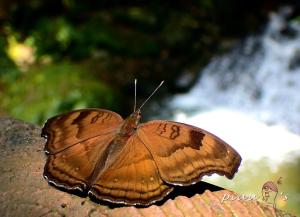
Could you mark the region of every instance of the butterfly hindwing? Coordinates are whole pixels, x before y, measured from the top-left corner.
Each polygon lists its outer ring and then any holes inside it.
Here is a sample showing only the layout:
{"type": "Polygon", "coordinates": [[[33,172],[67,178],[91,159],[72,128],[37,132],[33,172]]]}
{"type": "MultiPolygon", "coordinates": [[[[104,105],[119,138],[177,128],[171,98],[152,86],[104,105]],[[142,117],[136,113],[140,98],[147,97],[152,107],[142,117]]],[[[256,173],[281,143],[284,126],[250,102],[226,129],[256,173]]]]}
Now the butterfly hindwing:
{"type": "Polygon", "coordinates": [[[224,175],[229,178],[233,177],[239,166],[241,161],[241,157],[235,150],[222,140],[214,135],[206,131],[196,127],[176,122],[155,120],[141,125],[138,127],[137,132],[138,136],[150,151],[157,165],[160,175],[165,182],[177,185],[188,185],[196,182],[200,180],[202,176],[214,173],[224,175]]]}
{"type": "Polygon", "coordinates": [[[173,189],[164,183],[161,178],[155,163],[149,151],[134,133],[125,143],[124,146],[120,144],[123,148],[116,158],[111,161],[106,169],[98,175],[98,176],[95,180],[89,193],[99,199],[119,203],[124,203],[130,205],[147,205],[163,198],[173,189]]]}
{"type": "Polygon", "coordinates": [[[114,134],[105,134],[105,135],[94,137],[84,141],[80,142],[75,145],[68,148],[58,153],[54,154],[49,154],[44,170],[44,176],[48,181],[56,186],[61,187],[68,190],[74,190],[76,189],[83,192],[88,188],[90,184],[90,180],[95,170],[95,166],[99,160],[104,162],[106,155],[105,157],[105,152],[109,144],[114,138],[114,134]]]}

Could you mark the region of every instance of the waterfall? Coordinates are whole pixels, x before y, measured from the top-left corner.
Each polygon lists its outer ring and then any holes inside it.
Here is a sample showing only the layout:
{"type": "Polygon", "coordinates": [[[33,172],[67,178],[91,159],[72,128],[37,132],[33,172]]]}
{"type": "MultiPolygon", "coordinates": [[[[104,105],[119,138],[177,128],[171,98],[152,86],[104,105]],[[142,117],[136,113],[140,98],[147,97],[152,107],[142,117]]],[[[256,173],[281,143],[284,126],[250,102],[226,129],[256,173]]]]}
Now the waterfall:
{"type": "Polygon", "coordinates": [[[210,131],[222,138],[238,150],[241,154],[244,160],[251,159],[260,159],[265,156],[270,159],[273,167],[285,160],[287,154],[292,152],[300,154],[300,137],[295,134],[300,134],[300,23],[295,21],[286,21],[286,17],[292,9],[286,7],[275,13],[271,13],[269,22],[261,34],[250,36],[238,43],[231,51],[213,58],[210,62],[201,72],[201,76],[189,93],[177,95],[170,100],[169,106],[174,112],[174,120],[188,123],[210,131]]]}

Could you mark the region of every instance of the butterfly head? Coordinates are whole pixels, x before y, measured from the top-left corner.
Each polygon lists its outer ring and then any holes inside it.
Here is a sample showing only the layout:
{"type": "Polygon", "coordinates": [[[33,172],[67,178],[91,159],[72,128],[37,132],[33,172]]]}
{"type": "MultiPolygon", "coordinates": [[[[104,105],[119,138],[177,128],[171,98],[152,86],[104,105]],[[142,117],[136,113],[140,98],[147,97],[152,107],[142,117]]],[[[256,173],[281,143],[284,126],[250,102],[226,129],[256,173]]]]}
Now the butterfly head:
{"type": "Polygon", "coordinates": [[[141,117],[141,115],[140,110],[137,110],[130,115],[130,116],[125,119],[123,125],[121,126],[120,133],[121,134],[124,136],[129,136],[133,134],[136,130],[139,124],[141,117]]]}
{"type": "Polygon", "coordinates": [[[139,108],[138,110],[137,110],[131,114],[129,118],[134,126],[134,128],[136,128],[140,122],[141,117],[141,113],[139,108]]]}

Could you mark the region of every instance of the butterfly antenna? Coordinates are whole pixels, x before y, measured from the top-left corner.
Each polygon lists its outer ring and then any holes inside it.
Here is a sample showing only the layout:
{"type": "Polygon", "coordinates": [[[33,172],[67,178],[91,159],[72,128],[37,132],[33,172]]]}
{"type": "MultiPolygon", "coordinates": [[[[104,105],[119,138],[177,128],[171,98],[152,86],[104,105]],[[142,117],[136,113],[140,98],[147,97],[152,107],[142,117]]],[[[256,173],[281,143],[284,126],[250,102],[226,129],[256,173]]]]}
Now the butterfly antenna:
{"type": "Polygon", "coordinates": [[[144,102],[139,108],[138,110],[140,110],[145,104],[154,94],[162,85],[164,82],[165,81],[162,81],[151,94],[144,102]]]}
{"type": "Polygon", "coordinates": [[[137,95],[137,79],[134,80],[135,84],[135,89],[134,102],[134,113],[136,111],[136,107],[137,95]]]}

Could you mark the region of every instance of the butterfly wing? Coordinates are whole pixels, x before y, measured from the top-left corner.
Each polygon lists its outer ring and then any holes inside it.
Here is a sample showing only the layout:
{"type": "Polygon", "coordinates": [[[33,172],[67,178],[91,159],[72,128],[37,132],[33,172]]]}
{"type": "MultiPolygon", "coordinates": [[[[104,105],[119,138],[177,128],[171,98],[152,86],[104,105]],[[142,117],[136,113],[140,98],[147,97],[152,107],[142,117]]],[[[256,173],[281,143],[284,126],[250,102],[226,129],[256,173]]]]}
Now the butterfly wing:
{"type": "Polygon", "coordinates": [[[159,170],[160,175],[165,182],[177,185],[190,185],[200,180],[202,176],[214,173],[224,175],[229,178],[232,178],[240,165],[241,159],[240,155],[230,146],[219,138],[212,134],[202,129],[192,126],[176,122],[168,121],[162,121],[158,120],[146,123],[139,126],[137,132],[138,136],[150,151],[159,170]]]}
{"type": "Polygon", "coordinates": [[[50,183],[68,190],[78,189],[76,190],[84,191],[89,183],[95,169],[96,163],[100,160],[104,161],[107,156],[105,152],[110,143],[113,139],[119,127],[123,120],[118,114],[107,110],[99,109],[85,109],[81,110],[73,111],[66,114],[54,117],[48,120],[42,130],[42,135],[47,138],[47,142],[45,146],[46,153],[49,154],[44,170],[44,176],[50,183]]]}
{"type": "Polygon", "coordinates": [[[48,119],[44,126],[42,130],[42,136],[47,137],[47,142],[45,146],[45,152],[52,154],[59,152],[71,146],[81,142],[88,139],[101,135],[108,134],[116,130],[116,129],[123,121],[122,117],[116,113],[108,110],[100,109],[83,109],[74,111],[48,119]]]}
{"type": "Polygon", "coordinates": [[[44,176],[46,180],[50,183],[54,184],[55,186],[63,188],[67,190],[78,190],[84,193],[90,185],[90,181],[93,175],[96,165],[98,161],[105,161],[106,157],[106,153],[107,148],[114,137],[113,133],[100,136],[94,137],[78,143],[75,145],[55,154],[49,154],[47,161],[44,168],[44,176]]]}
{"type": "Polygon", "coordinates": [[[169,186],[165,185],[160,176],[155,163],[149,151],[135,134],[128,139],[119,154],[114,159],[113,155],[110,165],[101,173],[96,178],[89,193],[91,195],[99,199],[117,203],[121,203],[129,205],[148,205],[165,197],[173,189],[169,186]]]}

